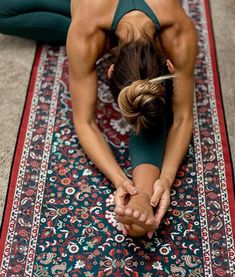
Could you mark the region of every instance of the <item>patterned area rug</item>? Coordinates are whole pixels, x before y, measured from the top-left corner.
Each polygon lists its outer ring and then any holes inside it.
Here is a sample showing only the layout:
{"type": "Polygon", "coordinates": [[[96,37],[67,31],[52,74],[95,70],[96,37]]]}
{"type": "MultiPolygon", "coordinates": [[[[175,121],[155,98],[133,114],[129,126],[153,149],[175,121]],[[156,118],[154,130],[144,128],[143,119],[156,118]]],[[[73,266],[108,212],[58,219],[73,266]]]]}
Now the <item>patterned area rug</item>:
{"type": "MultiPolygon", "coordinates": [[[[222,108],[208,4],[207,0],[189,0],[185,5],[185,9],[196,25],[199,35],[199,52],[196,68],[196,93],[194,109],[194,135],[188,152],[179,171],[171,192],[171,205],[159,229],[151,240],[146,238],[136,239],[124,237],[114,216],[113,194],[114,190],[112,185],[95,167],[82,150],[73,127],[71,104],[68,88],[68,65],[64,47],[59,48],[47,46],[38,49],[36,57],[13,165],[6,209],[1,235],[0,250],[1,263],[0,276],[80,276],[84,277],[121,276],[150,277],[159,276],[235,276],[234,226],[231,221],[235,211],[231,169],[222,108]]],[[[129,175],[130,165],[128,153],[128,135],[130,128],[122,118],[110,94],[105,75],[111,58],[107,56],[97,63],[99,79],[99,97],[97,118],[99,125],[122,167],[129,175]]]]}

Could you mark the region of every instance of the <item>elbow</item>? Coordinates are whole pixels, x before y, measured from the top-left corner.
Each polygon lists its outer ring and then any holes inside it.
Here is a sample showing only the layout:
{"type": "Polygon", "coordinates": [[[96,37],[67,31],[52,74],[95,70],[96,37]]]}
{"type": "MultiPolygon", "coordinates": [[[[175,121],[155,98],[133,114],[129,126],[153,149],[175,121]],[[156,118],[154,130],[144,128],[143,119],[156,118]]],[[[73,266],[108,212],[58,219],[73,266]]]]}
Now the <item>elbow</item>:
{"type": "Polygon", "coordinates": [[[89,123],[82,123],[74,122],[74,126],[76,131],[77,136],[79,137],[86,132],[86,130],[90,128],[91,127],[89,123]]]}
{"type": "Polygon", "coordinates": [[[174,118],[174,120],[173,124],[176,128],[180,128],[181,126],[188,130],[191,134],[193,130],[193,113],[189,113],[191,114],[183,115],[182,115],[178,117],[174,118]]]}
{"type": "Polygon", "coordinates": [[[74,125],[76,133],[79,138],[82,136],[86,136],[84,135],[86,134],[88,130],[90,130],[94,128],[98,128],[96,122],[93,120],[89,122],[90,121],[85,121],[85,122],[78,120],[80,119],[75,119],[77,120],[74,120],[74,125]]]}
{"type": "Polygon", "coordinates": [[[187,125],[188,131],[192,136],[193,130],[193,117],[189,119],[188,119],[186,123],[187,125]]]}
{"type": "Polygon", "coordinates": [[[78,137],[79,139],[81,135],[84,134],[85,130],[87,130],[88,127],[89,129],[89,124],[80,124],[74,123],[75,130],[78,137]]]}

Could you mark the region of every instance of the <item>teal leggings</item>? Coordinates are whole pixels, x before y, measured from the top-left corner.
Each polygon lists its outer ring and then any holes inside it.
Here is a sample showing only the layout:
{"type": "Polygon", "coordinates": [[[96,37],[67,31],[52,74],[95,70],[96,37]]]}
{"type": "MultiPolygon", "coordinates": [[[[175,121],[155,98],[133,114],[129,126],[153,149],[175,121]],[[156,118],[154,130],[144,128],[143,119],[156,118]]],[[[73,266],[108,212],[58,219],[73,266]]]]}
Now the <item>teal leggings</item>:
{"type": "MultiPolygon", "coordinates": [[[[68,29],[71,21],[70,14],[70,0],[0,0],[0,33],[18,36],[47,43],[65,44],[68,29]]],[[[130,155],[133,168],[141,164],[152,164],[160,168],[161,168],[165,150],[166,140],[166,124],[163,124],[162,127],[155,130],[142,132],[141,134],[137,136],[132,132],[130,135],[130,155]]]]}
{"type": "Polygon", "coordinates": [[[161,168],[164,156],[166,143],[166,131],[165,124],[161,127],[151,131],[147,130],[142,131],[137,137],[132,130],[130,135],[130,139],[129,150],[131,161],[132,169],[139,165],[144,164],[151,164],[157,166],[160,170],[161,168]]]}
{"type": "Polygon", "coordinates": [[[66,40],[67,32],[71,21],[70,14],[70,0],[0,0],[0,33],[13,35],[38,41],[46,43],[54,43],[65,44],[66,40]]]}

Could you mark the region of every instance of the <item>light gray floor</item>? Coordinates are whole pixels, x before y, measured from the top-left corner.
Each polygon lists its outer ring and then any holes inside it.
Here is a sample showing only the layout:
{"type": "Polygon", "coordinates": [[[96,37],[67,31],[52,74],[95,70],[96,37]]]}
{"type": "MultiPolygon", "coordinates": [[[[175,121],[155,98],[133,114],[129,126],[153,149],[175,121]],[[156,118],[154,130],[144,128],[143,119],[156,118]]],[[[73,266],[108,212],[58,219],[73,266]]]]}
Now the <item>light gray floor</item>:
{"type": "Polygon", "coordinates": [[[211,6],[213,23],[214,33],[216,43],[217,57],[220,77],[222,90],[222,94],[224,105],[229,138],[231,149],[233,161],[233,167],[235,171],[235,30],[234,32],[235,24],[235,0],[228,0],[224,1],[218,0],[211,0],[211,6]]]}
{"type": "MultiPolygon", "coordinates": [[[[27,88],[35,51],[35,42],[13,37],[0,35],[0,221],[1,223],[2,212],[4,205],[12,159],[14,152],[17,135],[21,117],[27,88]]],[[[219,69],[221,80],[222,90],[226,114],[227,123],[229,132],[229,138],[234,160],[235,160],[235,95],[235,34],[234,30],[235,22],[235,0],[228,0],[224,1],[218,0],[212,0],[211,3],[218,59],[219,69]]]]}
{"type": "Polygon", "coordinates": [[[12,159],[14,152],[17,135],[22,114],[26,93],[35,52],[35,42],[14,37],[8,36],[4,36],[0,34],[0,223],[1,221],[3,208],[5,204],[5,198],[11,166],[12,159]]]}

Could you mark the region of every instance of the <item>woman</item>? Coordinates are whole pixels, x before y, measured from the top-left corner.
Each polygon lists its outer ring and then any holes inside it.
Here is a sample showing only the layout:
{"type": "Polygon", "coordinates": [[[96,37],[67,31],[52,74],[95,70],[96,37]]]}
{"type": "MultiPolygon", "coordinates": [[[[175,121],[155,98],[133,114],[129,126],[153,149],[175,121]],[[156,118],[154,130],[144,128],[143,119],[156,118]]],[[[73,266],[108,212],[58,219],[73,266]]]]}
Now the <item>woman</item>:
{"type": "Polygon", "coordinates": [[[174,181],[177,171],[188,148],[192,133],[192,114],[194,83],[194,68],[197,49],[197,38],[194,26],[181,7],[179,2],[175,0],[135,0],[98,0],[94,2],[71,0],[72,19],[67,38],[67,48],[70,70],[70,90],[72,98],[74,122],[79,139],[86,152],[96,165],[112,182],[116,188],[116,212],[118,220],[127,226],[125,231],[137,236],[147,232],[149,237],[153,235],[153,230],[158,227],[170,203],[170,189],[174,181]],[[125,206],[124,199],[127,193],[132,194],[132,185],[116,162],[107,144],[103,138],[96,124],[95,115],[97,92],[97,78],[95,65],[97,60],[113,46],[109,38],[111,34],[115,33],[118,43],[118,50],[116,63],[109,68],[109,76],[114,95],[120,93],[117,98],[122,112],[129,122],[134,124],[136,133],[131,134],[130,149],[131,159],[134,163],[133,170],[133,183],[139,193],[130,197],[130,202],[125,206]],[[163,83],[148,80],[162,75],[162,60],[170,59],[169,70],[174,71],[172,104],[173,116],[173,122],[168,133],[164,158],[162,152],[163,146],[161,119],[165,92],[163,83]],[[151,205],[158,208],[154,217],[151,205]],[[159,37],[159,45],[154,45],[156,36],[159,37]],[[151,99],[144,99],[150,90],[151,99]],[[154,134],[150,133],[144,134],[145,130],[153,130],[154,134]],[[148,116],[155,106],[155,113],[148,116]],[[159,46],[162,50],[163,57],[158,50],[159,46]],[[139,106],[139,113],[135,108],[139,106]]]}
{"type": "Polygon", "coordinates": [[[170,189],[174,181],[177,171],[188,148],[192,132],[192,113],[194,82],[194,68],[197,49],[197,38],[195,29],[191,21],[184,12],[178,0],[112,0],[99,0],[95,1],[83,0],[72,0],[71,5],[72,20],[69,28],[67,40],[67,49],[70,71],[70,90],[72,99],[74,122],[75,128],[81,144],[88,155],[96,165],[111,181],[116,186],[115,202],[117,219],[124,224],[124,232],[136,236],[147,234],[151,238],[154,231],[159,225],[170,203],[170,189]],[[96,125],[95,115],[97,94],[97,88],[96,61],[105,53],[111,50],[115,45],[116,47],[115,55],[116,61],[109,69],[110,86],[124,116],[134,127],[130,137],[130,152],[133,169],[132,173],[133,181],[129,180],[115,160],[109,147],[96,125]],[[166,106],[166,87],[159,76],[164,75],[166,63],[170,72],[174,73],[172,102],[173,120],[166,137],[165,113],[168,118],[166,106]],[[152,206],[157,208],[154,216],[152,206]]]}

